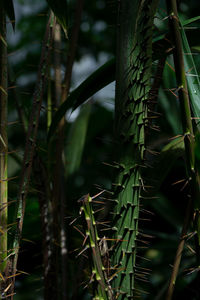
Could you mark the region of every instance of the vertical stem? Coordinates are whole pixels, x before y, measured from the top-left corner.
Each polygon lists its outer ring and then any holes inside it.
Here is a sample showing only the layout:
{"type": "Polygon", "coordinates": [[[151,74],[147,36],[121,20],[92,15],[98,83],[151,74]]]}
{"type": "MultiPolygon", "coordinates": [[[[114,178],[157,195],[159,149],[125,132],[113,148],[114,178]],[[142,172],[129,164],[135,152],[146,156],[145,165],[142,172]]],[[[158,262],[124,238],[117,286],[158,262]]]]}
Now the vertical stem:
{"type": "MultiPolygon", "coordinates": [[[[8,149],[7,142],[7,55],[6,32],[6,19],[5,12],[2,1],[0,3],[0,272],[4,278],[5,277],[7,262],[6,258],[7,256],[7,205],[8,207],[7,200],[7,153],[8,149]]],[[[2,278],[0,278],[0,300],[5,287],[2,278]]]]}
{"type": "MultiPolygon", "coordinates": [[[[193,207],[194,206],[190,204],[191,200],[194,204],[196,213],[194,214],[197,216],[194,221],[194,225],[197,232],[198,237],[199,235],[199,231],[198,227],[199,219],[199,208],[200,190],[197,173],[195,169],[195,155],[194,151],[195,141],[192,123],[190,105],[185,72],[183,54],[182,44],[180,31],[179,27],[179,23],[176,0],[167,1],[167,5],[168,9],[170,26],[173,40],[174,48],[174,59],[176,75],[176,78],[178,86],[179,97],[181,113],[183,129],[186,157],[186,168],[188,179],[190,186],[191,195],[190,196],[192,200],[188,199],[189,204],[188,205],[186,213],[186,218],[184,222],[181,238],[178,247],[167,293],[166,300],[172,300],[173,293],[181,259],[182,253],[184,246],[184,242],[183,235],[186,235],[189,225],[189,218],[191,214],[193,207]]],[[[197,256],[199,256],[199,244],[197,247],[197,256]]]]}
{"type": "Polygon", "coordinates": [[[54,259],[52,249],[52,221],[50,217],[51,208],[50,197],[50,192],[48,178],[47,171],[38,154],[35,154],[33,164],[33,168],[35,180],[36,187],[38,192],[38,197],[40,209],[41,224],[42,236],[43,251],[44,279],[44,300],[55,299],[59,298],[55,292],[55,285],[51,283],[56,282],[54,277],[55,269],[54,265],[52,262],[54,259]]]}
{"type": "Polygon", "coordinates": [[[117,170],[116,183],[114,183],[114,196],[116,200],[113,231],[114,229],[116,242],[111,259],[114,273],[112,283],[117,299],[134,299],[140,296],[141,292],[136,289],[136,281],[137,275],[140,271],[136,263],[136,255],[139,244],[141,238],[138,225],[140,204],[144,187],[142,175],[142,168],[144,165],[144,159],[146,143],[145,131],[148,124],[147,103],[149,99],[151,74],[152,54],[152,31],[154,15],[158,2],[150,0],[136,1],[123,0],[119,2],[117,51],[116,82],[115,121],[115,131],[117,143],[117,161],[116,168],[117,170]]]}
{"type": "MultiPolygon", "coordinates": [[[[58,126],[56,141],[56,163],[54,172],[53,177],[53,198],[52,205],[53,207],[54,239],[56,242],[58,238],[61,246],[61,252],[62,274],[61,280],[62,282],[62,300],[67,300],[67,258],[66,237],[66,233],[64,220],[65,214],[66,201],[64,193],[63,172],[63,160],[64,134],[64,130],[65,120],[66,119],[62,118],[58,126]]],[[[69,48],[67,60],[66,69],[63,88],[61,94],[59,88],[61,86],[59,82],[56,83],[56,97],[61,96],[61,104],[67,99],[69,91],[71,80],[72,70],[75,58],[77,46],[79,32],[84,0],[77,0],[76,11],[75,9],[74,25],[72,29],[72,33],[69,48]]],[[[60,79],[59,74],[59,69],[55,76],[57,76],[56,80],[60,79]]]]}
{"type": "Polygon", "coordinates": [[[186,210],[186,215],[184,221],[180,239],[176,253],[176,255],[174,261],[172,272],[168,288],[166,298],[166,300],[168,300],[172,299],[173,294],[177,276],[181,260],[183,249],[184,249],[185,239],[187,237],[187,233],[189,225],[189,223],[191,219],[192,204],[192,200],[190,197],[186,210]]]}
{"type": "Polygon", "coordinates": [[[67,60],[67,66],[65,74],[63,91],[62,92],[62,102],[66,100],[68,95],[70,86],[72,71],[73,66],[75,58],[79,33],[81,18],[83,9],[84,1],[85,0],[77,0],[77,4],[75,12],[74,23],[74,25],[72,29],[72,36],[69,48],[67,60]]]}
{"type": "Polygon", "coordinates": [[[61,76],[61,28],[59,24],[57,23],[55,24],[54,39],[54,69],[55,75],[54,73],[55,85],[55,97],[56,107],[58,107],[60,103],[61,97],[61,85],[62,81],[61,76]]]}
{"type": "MultiPolygon", "coordinates": [[[[65,222],[64,223],[65,218],[65,200],[64,196],[65,192],[63,187],[65,182],[61,182],[60,203],[60,238],[61,270],[62,292],[62,298],[63,300],[67,299],[67,252],[65,222]]],[[[56,107],[58,107],[61,102],[61,98],[62,90],[61,86],[62,82],[61,73],[61,28],[59,24],[56,24],[55,28],[54,39],[54,58],[55,80],[55,97],[56,107]]],[[[63,181],[63,177],[61,177],[60,180],[63,181]]],[[[62,170],[64,169],[62,165],[62,170]]]]}
{"type": "Polygon", "coordinates": [[[51,124],[52,118],[52,102],[51,87],[51,77],[50,70],[49,68],[48,75],[48,79],[47,94],[47,129],[48,131],[51,124]]]}
{"type": "Polygon", "coordinates": [[[32,164],[36,141],[39,122],[40,113],[43,97],[45,89],[47,76],[46,75],[48,68],[50,49],[52,38],[52,32],[50,26],[52,17],[51,15],[47,24],[45,36],[43,44],[38,74],[37,82],[35,90],[33,97],[33,105],[29,122],[28,132],[27,132],[25,149],[22,168],[18,195],[17,199],[16,212],[16,222],[15,233],[13,243],[13,252],[11,257],[12,271],[11,269],[12,281],[12,285],[9,290],[12,294],[14,290],[15,278],[19,253],[19,247],[22,233],[23,225],[26,203],[26,198],[28,193],[31,171],[32,173],[32,164]]]}

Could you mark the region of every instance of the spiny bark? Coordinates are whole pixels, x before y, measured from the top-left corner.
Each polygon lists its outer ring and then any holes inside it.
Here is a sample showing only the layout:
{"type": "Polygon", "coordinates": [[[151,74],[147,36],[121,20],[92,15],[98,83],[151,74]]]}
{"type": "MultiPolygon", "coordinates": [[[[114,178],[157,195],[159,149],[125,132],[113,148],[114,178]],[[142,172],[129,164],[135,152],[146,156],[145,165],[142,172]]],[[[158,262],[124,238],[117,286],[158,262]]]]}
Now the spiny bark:
{"type": "Polygon", "coordinates": [[[144,165],[145,143],[145,128],[148,122],[147,108],[147,104],[149,97],[151,72],[152,50],[152,33],[153,19],[157,1],[144,0],[146,1],[119,1],[117,60],[116,89],[115,133],[118,144],[118,153],[116,166],[118,173],[114,186],[116,202],[114,225],[116,243],[114,246],[112,258],[113,277],[112,286],[118,299],[134,299],[133,297],[138,295],[136,288],[135,281],[136,277],[140,277],[140,270],[136,263],[136,253],[140,237],[138,226],[140,200],[142,197],[141,193],[144,187],[144,183],[142,177],[142,168],[144,165]]]}

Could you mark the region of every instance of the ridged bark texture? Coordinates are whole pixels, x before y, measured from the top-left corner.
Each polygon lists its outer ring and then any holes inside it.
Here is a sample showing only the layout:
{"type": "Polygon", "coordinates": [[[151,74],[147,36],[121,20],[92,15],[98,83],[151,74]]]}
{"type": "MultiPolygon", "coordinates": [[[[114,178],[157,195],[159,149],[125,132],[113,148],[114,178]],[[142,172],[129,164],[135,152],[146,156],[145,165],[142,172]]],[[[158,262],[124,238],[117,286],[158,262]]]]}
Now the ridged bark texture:
{"type": "Polygon", "coordinates": [[[114,184],[115,196],[117,202],[115,210],[114,226],[116,243],[113,249],[112,262],[113,274],[112,287],[118,299],[132,299],[140,293],[136,288],[135,279],[141,277],[145,276],[136,264],[136,250],[138,246],[139,235],[138,226],[140,200],[142,191],[144,187],[143,180],[141,175],[144,164],[145,142],[145,129],[148,124],[147,109],[147,105],[149,97],[152,59],[152,27],[157,1],[146,0],[142,1],[126,1],[124,0],[119,2],[118,30],[116,92],[115,132],[117,142],[118,156],[116,165],[118,172],[116,183],[114,184]]]}
{"type": "Polygon", "coordinates": [[[5,295],[4,290],[6,288],[6,284],[3,280],[3,276],[6,280],[6,276],[7,260],[6,261],[7,254],[7,56],[6,33],[6,18],[4,9],[2,3],[0,3],[0,274],[0,300],[5,295]]]}

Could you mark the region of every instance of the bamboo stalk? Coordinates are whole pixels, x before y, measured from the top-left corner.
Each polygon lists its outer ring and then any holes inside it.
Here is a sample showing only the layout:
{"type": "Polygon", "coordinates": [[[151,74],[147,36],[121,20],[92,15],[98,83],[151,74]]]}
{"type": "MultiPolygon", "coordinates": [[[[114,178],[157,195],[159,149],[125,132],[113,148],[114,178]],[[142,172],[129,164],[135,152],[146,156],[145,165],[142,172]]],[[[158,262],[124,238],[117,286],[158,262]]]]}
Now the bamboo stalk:
{"type": "Polygon", "coordinates": [[[61,93],[62,91],[61,86],[62,82],[61,69],[61,26],[57,23],[55,24],[54,37],[54,69],[55,91],[55,102],[56,107],[58,107],[60,103],[61,97],[61,93]]]}
{"type": "Polygon", "coordinates": [[[0,279],[0,299],[2,299],[4,292],[4,288],[6,287],[6,283],[3,281],[2,276],[6,278],[7,259],[6,261],[7,253],[7,205],[8,207],[7,198],[7,154],[8,150],[7,139],[7,55],[6,32],[6,17],[5,12],[2,1],[0,3],[0,272],[2,275],[0,279]]]}
{"type": "Polygon", "coordinates": [[[173,294],[175,286],[176,280],[178,273],[181,260],[182,254],[184,248],[185,240],[187,236],[187,233],[189,225],[191,218],[192,204],[192,200],[190,197],[186,210],[186,214],[184,220],[183,226],[179,243],[177,249],[174,261],[172,272],[168,288],[166,298],[166,300],[168,300],[172,299],[173,294]]]}
{"type": "Polygon", "coordinates": [[[67,60],[67,66],[64,79],[64,84],[61,98],[61,102],[63,102],[67,99],[69,91],[71,80],[72,70],[75,58],[79,33],[80,25],[82,14],[84,2],[84,0],[78,0],[75,12],[74,25],[72,29],[72,33],[71,42],[69,48],[67,60]]]}
{"type": "Polygon", "coordinates": [[[38,154],[35,154],[33,164],[33,168],[36,187],[38,194],[39,205],[40,209],[41,225],[42,234],[43,254],[44,276],[44,300],[52,299],[57,299],[57,292],[55,284],[52,284],[52,282],[55,282],[55,275],[54,277],[55,269],[55,258],[53,257],[52,244],[52,222],[50,214],[51,210],[50,195],[48,176],[47,171],[38,154]]]}
{"type": "MultiPolygon", "coordinates": [[[[190,104],[187,86],[184,64],[182,44],[180,31],[179,27],[179,23],[176,0],[169,0],[167,4],[169,16],[169,20],[173,41],[174,47],[174,51],[173,51],[176,75],[179,97],[183,130],[185,148],[186,158],[186,169],[191,192],[191,199],[193,200],[188,199],[189,203],[186,212],[186,217],[183,226],[181,237],[176,254],[172,272],[167,293],[166,300],[171,300],[172,298],[176,280],[178,273],[183,249],[184,247],[184,240],[183,236],[185,236],[187,232],[189,225],[189,218],[191,215],[193,207],[190,203],[191,201],[199,208],[200,191],[198,182],[197,181],[197,174],[195,168],[195,152],[194,154],[195,141],[192,123],[191,114],[190,104]]],[[[195,224],[195,226],[199,237],[199,231],[195,224]]]]}
{"type": "MultiPolygon", "coordinates": [[[[62,273],[61,277],[62,287],[62,300],[67,300],[67,255],[66,238],[65,221],[64,223],[65,213],[66,201],[64,193],[63,175],[63,163],[62,156],[64,145],[64,132],[65,120],[63,116],[58,126],[57,136],[56,141],[56,163],[55,170],[53,176],[53,197],[52,204],[53,208],[54,238],[56,241],[59,237],[59,243],[61,247],[61,253],[62,273]],[[58,215],[61,217],[58,219],[58,215]],[[58,235],[58,230],[60,231],[58,235]]],[[[72,70],[75,58],[79,33],[81,19],[83,7],[84,0],[77,0],[77,3],[75,11],[74,24],[70,41],[65,74],[63,88],[61,92],[61,98],[60,105],[67,99],[69,91],[71,80],[72,70]]],[[[59,86],[61,86],[59,82],[57,82],[56,89],[56,97],[60,96],[59,86]]],[[[56,76],[57,76],[56,80],[59,80],[59,74],[57,71],[56,76]]]]}
{"type": "MultiPolygon", "coordinates": [[[[28,132],[27,131],[26,143],[23,161],[23,165],[21,173],[21,177],[18,196],[17,199],[17,210],[15,234],[13,242],[13,252],[11,258],[12,268],[11,273],[12,277],[12,281],[11,292],[13,295],[16,271],[19,252],[20,243],[22,232],[26,203],[26,199],[28,192],[30,177],[32,169],[32,165],[34,152],[36,141],[40,113],[46,81],[46,76],[49,58],[50,49],[52,37],[50,27],[51,20],[52,16],[50,16],[47,26],[43,45],[41,57],[38,74],[38,80],[36,86],[35,92],[33,98],[33,105],[30,118],[28,132]]],[[[13,296],[10,297],[13,298],[13,296]]]]}

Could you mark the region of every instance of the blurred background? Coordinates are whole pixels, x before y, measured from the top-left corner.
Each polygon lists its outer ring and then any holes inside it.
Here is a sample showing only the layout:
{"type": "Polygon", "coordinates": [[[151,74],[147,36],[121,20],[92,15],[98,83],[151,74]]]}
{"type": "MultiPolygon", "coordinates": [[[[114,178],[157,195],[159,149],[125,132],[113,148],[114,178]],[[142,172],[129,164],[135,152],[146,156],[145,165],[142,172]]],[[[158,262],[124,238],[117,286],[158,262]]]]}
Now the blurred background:
{"type": "MultiPolygon", "coordinates": [[[[87,115],[84,120],[80,118],[83,107],[77,109],[72,113],[70,109],[66,114],[65,151],[74,151],[70,147],[75,128],[81,126],[85,128],[84,150],[81,156],[80,167],[66,178],[66,195],[67,199],[66,216],[66,227],[69,251],[70,264],[68,277],[69,281],[69,294],[73,296],[73,286],[75,281],[76,265],[74,249],[81,244],[82,238],[76,231],[71,229],[69,225],[69,217],[74,218],[78,215],[79,209],[77,201],[81,196],[87,193],[93,195],[98,192],[97,185],[110,190],[112,181],[112,171],[102,163],[113,162],[113,130],[115,83],[113,82],[97,93],[86,104],[87,115]]],[[[9,181],[9,197],[11,201],[16,199],[19,177],[25,142],[25,138],[22,127],[17,114],[16,102],[23,108],[27,125],[29,119],[33,93],[36,82],[42,42],[47,20],[48,8],[45,0],[14,0],[16,19],[15,32],[8,20],[8,42],[9,82],[8,117],[9,118],[8,137],[10,154],[8,158],[9,170],[8,176],[13,179],[9,181]]],[[[183,148],[179,147],[172,150],[167,160],[158,166],[157,161],[161,160],[163,156],[148,154],[149,161],[155,168],[153,179],[163,176],[161,183],[157,188],[155,198],[144,202],[144,208],[151,211],[150,223],[140,222],[144,231],[154,236],[144,254],[150,261],[141,262],[144,266],[151,269],[147,291],[144,299],[163,299],[163,294],[166,289],[177,245],[183,219],[186,200],[187,189],[184,185],[185,171],[185,164],[183,156],[183,148]]],[[[116,46],[117,8],[114,0],[86,0],[84,5],[75,63],[73,68],[71,90],[74,89],[99,67],[115,56],[116,46]]],[[[42,238],[39,204],[35,184],[35,178],[32,177],[29,195],[27,201],[22,243],[20,253],[18,269],[25,273],[16,278],[16,300],[43,299],[42,238]]],[[[148,141],[150,148],[155,151],[161,151],[171,138],[181,134],[180,117],[178,100],[174,94],[177,88],[173,69],[173,58],[169,56],[164,68],[163,79],[156,104],[154,108],[162,116],[154,121],[161,131],[152,133],[148,141]]],[[[184,253],[181,271],[183,275],[178,281],[175,299],[199,299],[200,295],[196,293],[194,288],[197,275],[196,270],[189,275],[187,270],[195,265],[195,259],[191,250],[193,246],[189,241],[184,253]]],[[[187,36],[192,48],[198,73],[200,62],[200,54],[199,26],[197,21],[187,29],[187,36]]],[[[185,20],[200,15],[200,6],[197,0],[186,1],[179,1],[179,10],[181,19],[185,20]]],[[[167,30],[168,23],[165,2],[161,0],[155,21],[155,39],[167,30]]],[[[41,113],[37,147],[45,157],[47,112],[45,98],[41,113]]],[[[68,44],[62,31],[61,52],[61,75],[64,76],[68,44]]],[[[69,27],[68,33],[70,37],[73,20],[75,1],[70,0],[68,13],[69,27]]],[[[92,299],[87,291],[79,287],[80,291],[78,295],[79,299],[92,299]]],[[[14,206],[10,205],[9,213],[10,223],[12,221],[14,206]]],[[[50,71],[49,75],[50,89],[53,89],[51,83],[54,79],[54,74],[50,71]]],[[[76,144],[78,148],[79,138],[84,132],[76,132],[77,136],[76,144]]],[[[152,64],[155,73],[157,61],[152,64]]],[[[66,154],[66,165],[70,164],[66,154]]]]}

